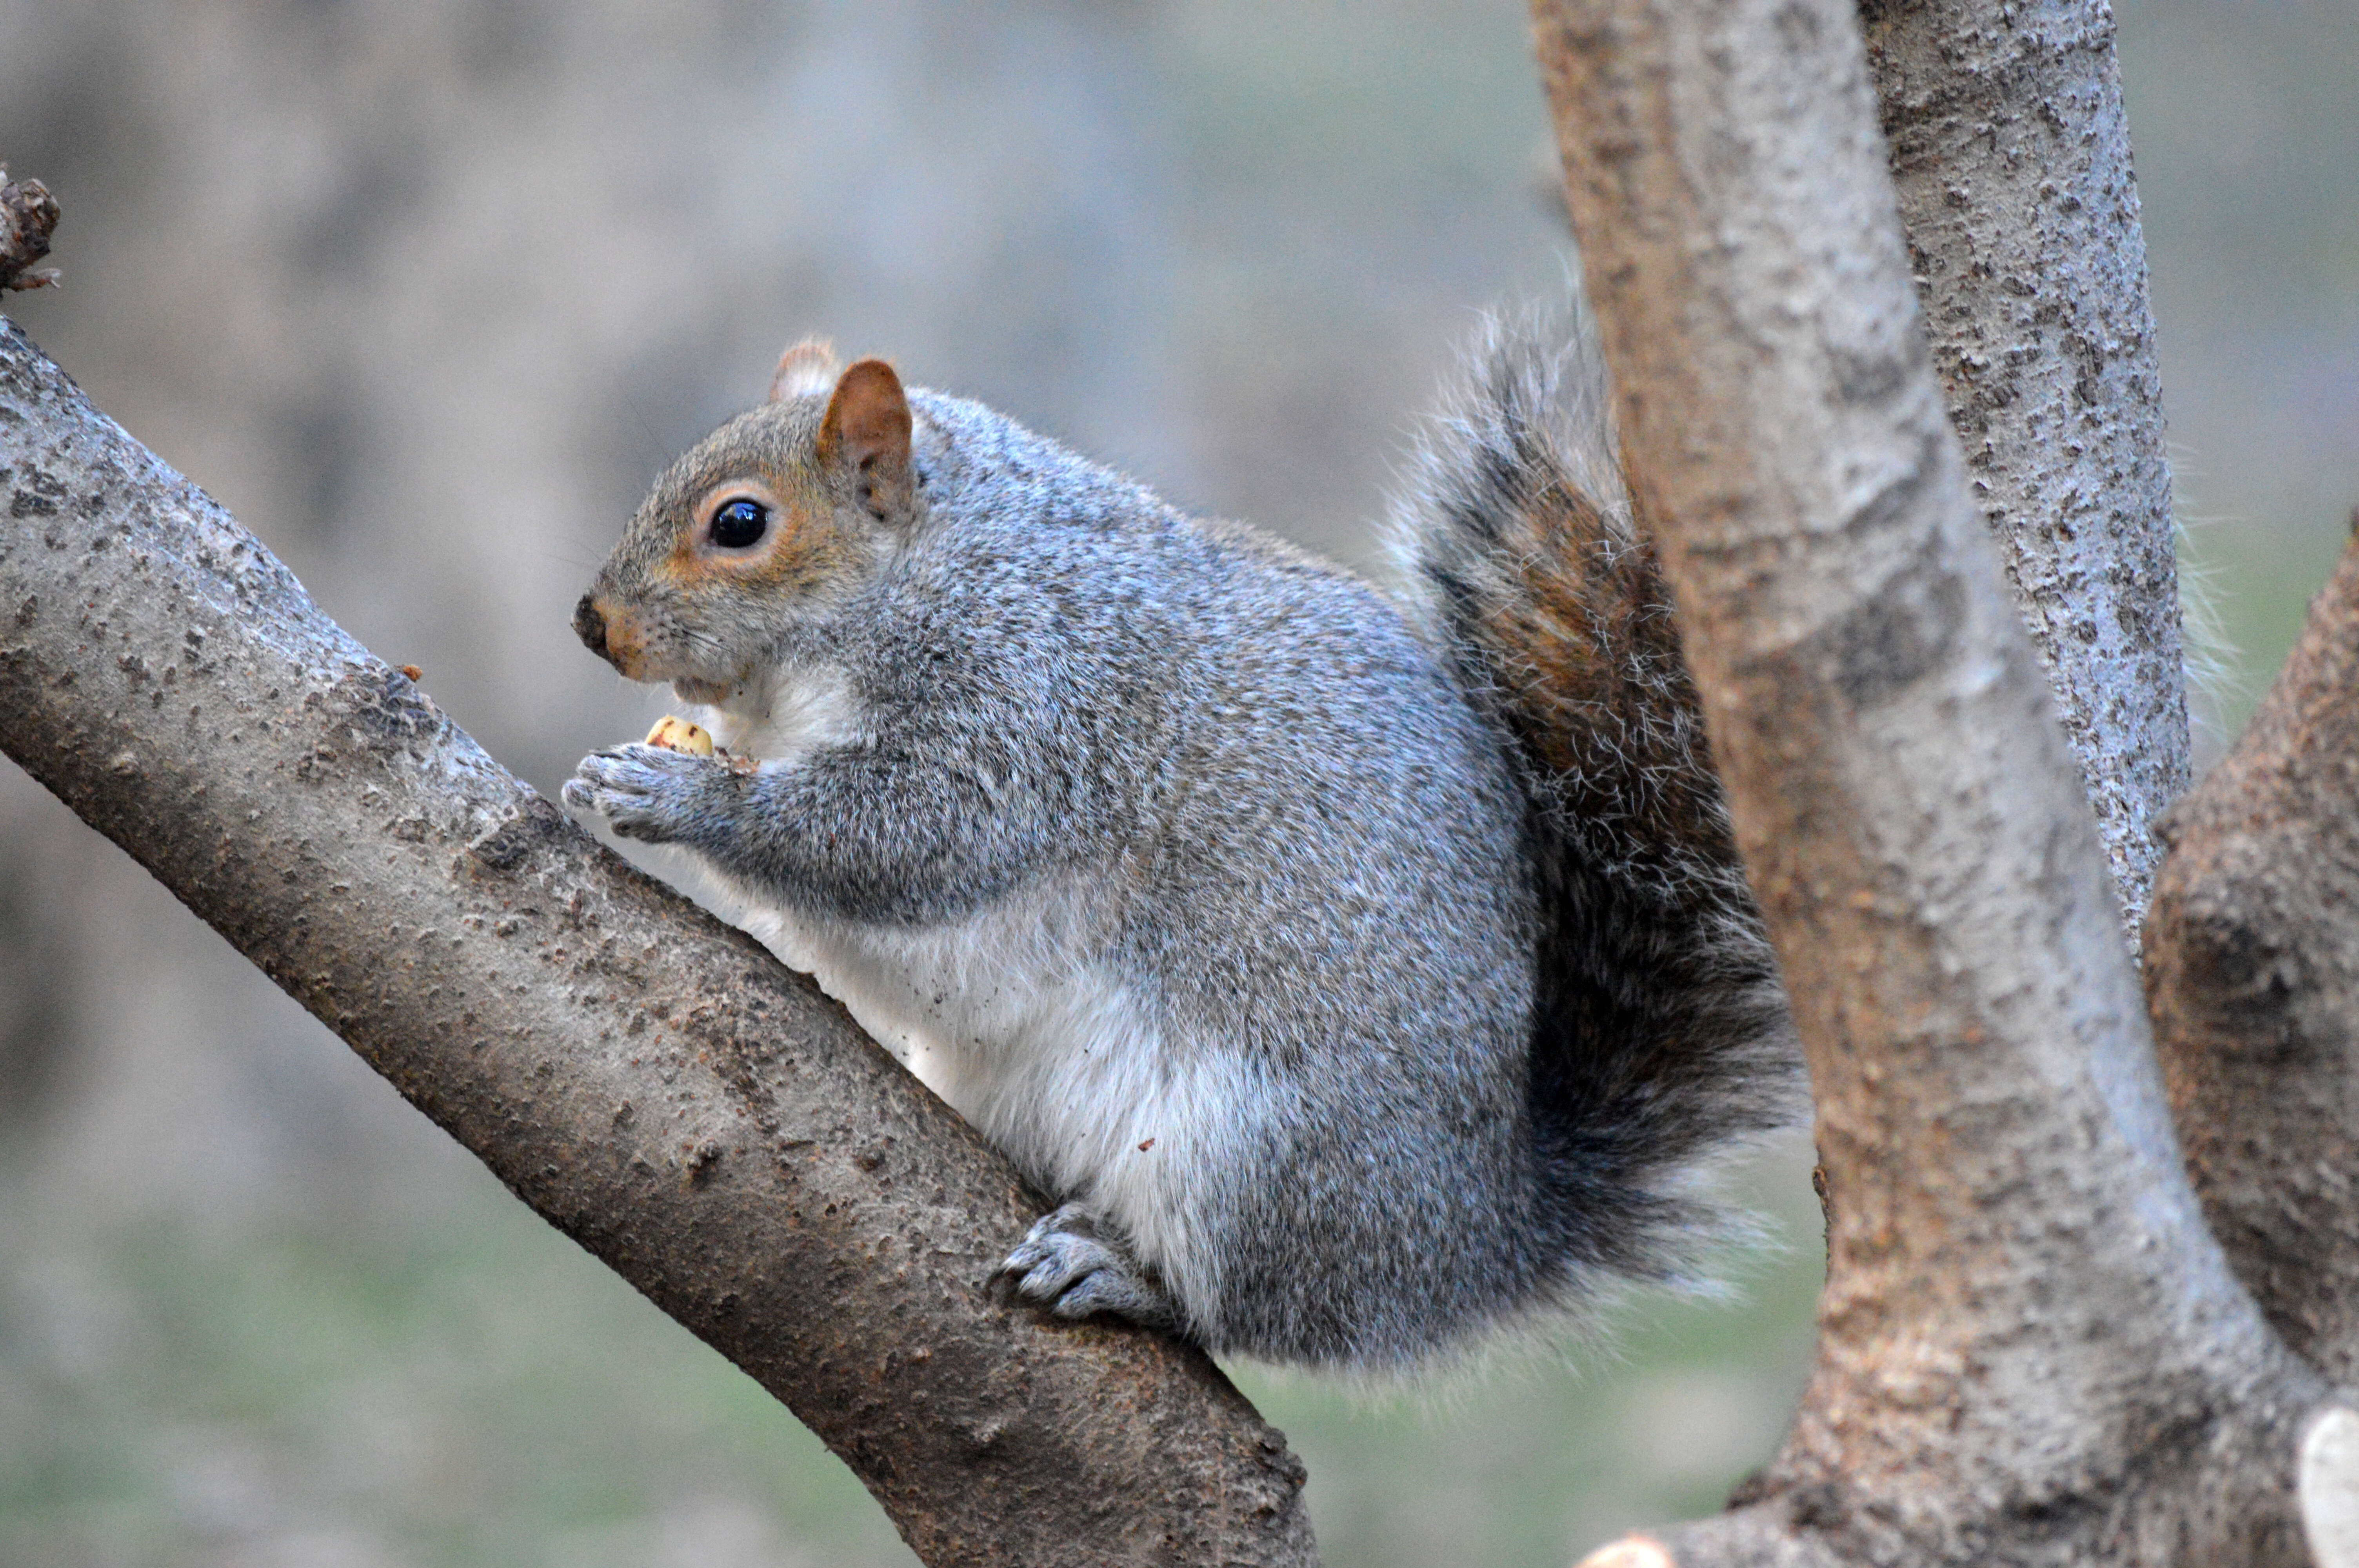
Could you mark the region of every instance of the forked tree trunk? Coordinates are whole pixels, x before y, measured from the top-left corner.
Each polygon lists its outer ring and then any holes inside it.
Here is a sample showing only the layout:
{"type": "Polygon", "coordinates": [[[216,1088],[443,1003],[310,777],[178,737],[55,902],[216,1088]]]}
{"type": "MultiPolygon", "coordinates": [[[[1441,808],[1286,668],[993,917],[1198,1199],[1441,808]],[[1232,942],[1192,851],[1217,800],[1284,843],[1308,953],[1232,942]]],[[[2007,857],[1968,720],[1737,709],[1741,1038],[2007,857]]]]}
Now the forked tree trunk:
{"type": "MultiPolygon", "coordinates": [[[[1568,171],[1568,198],[1616,390],[1632,481],[1654,520],[1744,853],[1780,958],[1813,1078],[1831,1230],[1817,1364],[1792,1430],[1740,1508],[1717,1519],[1614,1549],[1623,1563],[2299,1563],[2310,1562],[2295,1478],[2301,1443],[2335,1452],[2350,1415],[2259,1317],[2205,1226],[2180,1165],[2106,860],[2036,654],[2000,575],[1927,353],[1860,36],[1847,0],[1536,0],[1540,51],[1568,171]]],[[[2329,1463],[2311,1498],[2338,1494],[2345,1476],[2329,1463]]]]}

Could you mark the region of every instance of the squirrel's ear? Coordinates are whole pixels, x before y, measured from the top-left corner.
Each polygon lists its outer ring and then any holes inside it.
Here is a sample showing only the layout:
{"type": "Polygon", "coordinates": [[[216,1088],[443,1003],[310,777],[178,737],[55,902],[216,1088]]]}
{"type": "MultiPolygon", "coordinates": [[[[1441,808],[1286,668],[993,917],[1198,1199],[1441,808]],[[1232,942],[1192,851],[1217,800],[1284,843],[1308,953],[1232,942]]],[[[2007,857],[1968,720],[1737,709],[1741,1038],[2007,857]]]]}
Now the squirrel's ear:
{"type": "Polygon", "coordinates": [[[816,336],[804,338],[786,350],[778,361],[768,395],[768,402],[777,402],[798,396],[828,391],[835,380],[840,364],[829,341],[816,336]]]}
{"type": "Polygon", "coordinates": [[[901,383],[890,366],[882,360],[869,359],[855,362],[843,372],[829,401],[818,437],[817,449],[821,464],[850,478],[864,506],[878,518],[889,518],[905,509],[911,492],[910,461],[912,417],[901,383]]]}

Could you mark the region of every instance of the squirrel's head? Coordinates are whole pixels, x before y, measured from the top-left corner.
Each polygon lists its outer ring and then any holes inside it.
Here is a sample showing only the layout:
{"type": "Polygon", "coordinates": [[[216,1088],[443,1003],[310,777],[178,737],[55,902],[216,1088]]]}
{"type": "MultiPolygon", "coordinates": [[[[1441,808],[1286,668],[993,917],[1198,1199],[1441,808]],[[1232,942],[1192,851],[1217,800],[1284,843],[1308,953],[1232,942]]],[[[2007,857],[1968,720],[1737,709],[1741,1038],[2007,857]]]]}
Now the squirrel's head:
{"type": "Polygon", "coordinates": [[[766,404],[727,423],[676,461],[660,478],[577,607],[572,624],[585,644],[635,681],[671,681],[685,700],[717,703],[765,665],[780,641],[868,578],[895,539],[915,524],[920,503],[911,463],[912,416],[901,383],[888,363],[869,358],[841,371],[825,343],[806,340],[781,357],[766,404]]]}

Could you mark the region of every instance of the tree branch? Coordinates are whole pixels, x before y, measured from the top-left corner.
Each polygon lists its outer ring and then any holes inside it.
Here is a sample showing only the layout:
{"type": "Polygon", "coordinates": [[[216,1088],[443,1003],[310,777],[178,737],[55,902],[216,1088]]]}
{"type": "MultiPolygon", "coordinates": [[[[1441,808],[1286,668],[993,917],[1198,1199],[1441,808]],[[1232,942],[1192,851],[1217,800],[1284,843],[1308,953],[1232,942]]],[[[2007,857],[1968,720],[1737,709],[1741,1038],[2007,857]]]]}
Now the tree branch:
{"type": "Polygon", "coordinates": [[[1849,0],[1535,0],[1541,51],[1632,476],[1660,543],[1744,854],[1780,959],[1813,1079],[1831,1219],[1817,1367],[1783,1448],[1736,1513],[1663,1538],[1679,1563],[2305,1563],[2293,1456],[2326,1391],[2261,1322],[2205,1227],[2180,1167],[2105,860],[2038,658],[1999,575],[1927,356],[1862,47],[1849,0]]]}
{"type": "Polygon", "coordinates": [[[2191,780],[2184,664],[2160,387],[2138,206],[2110,9],[2104,0],[1867,0],[1860,13],[1902,221],[1933,362],[1974,494],[2049,675],[2118,885],[2128,932],[2136,932],[2160,849],[2149,827],[2191,780]]]}
{"type": "Polygon", "coordinates": [[[292,576],[219,508],[107,420],[11,325],[0,319],[0,479],[15,522],[0,540],[0,742],[25,769],[128,851],[542,1214],[783,1400],[856,1471],[929,1563],[1310,1563],[1299,1462],[1203,1356],[1134,1331],[1055,1325],[989,1298],[986,1277],[1041,1206],[1006,1163],[799,976],[611,855],[484,754],[408,678],[372,657],[311,605],[292,576]]]}
{"type": "Polygon", "coordinates": [[[2312,603],[2303,635],[2245,735],[2194,794],[2170,813],[2164,829],[2172,841],[2146,932],[2148,997],[2165,1074],[2196,1188],[2234,1265],[2286,1341],[2343,1387],[2359,1387],[2359,537],[2354,537],[2332,579],[2312,603]]]}

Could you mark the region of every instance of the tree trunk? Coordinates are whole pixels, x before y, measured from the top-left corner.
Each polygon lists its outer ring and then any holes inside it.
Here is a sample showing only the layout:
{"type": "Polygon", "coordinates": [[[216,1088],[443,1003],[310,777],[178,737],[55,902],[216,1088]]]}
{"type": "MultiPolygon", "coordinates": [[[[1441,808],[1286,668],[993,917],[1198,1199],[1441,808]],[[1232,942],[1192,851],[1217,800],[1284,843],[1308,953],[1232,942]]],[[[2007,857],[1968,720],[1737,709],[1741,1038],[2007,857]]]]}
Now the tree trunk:
{"type": "Polygon", "coordinates": [[[1866,0],[1860,14],[1925,331],[1973,492],[2046,667],[2116,881],[2128,932],[2136,932],[2160,848],[2150,825],[2190,784],[2190,746],[2172,514],[2153,320],[2111,12],[2104,0],[1866,0]]]}
{"type": "MultiPolygon", "coordinates": [[[[1654,520],[1741,843],[1785,976],[1814,1082],[1831,1236],[1817,1366],[1781,1452],[1728,1516],[1611,1551],[1679,1563],[2306,1563],[2296,1448],[2352,1419],[2271,1333],[2229,1271],[2181,1173],[2104,855],[2038,658],[2000,577],[1927,355],[1861,39],[1845,0],[1536,0],[1540,49],[1568,171],[1568,196],[1616,391],[1632,485],[1654,520]]],[[[2359,1479],[2359,1454],[2348,1478],[2330,1461],[2313,1493],[2359,1479]]]]}
{"type": "Polygon", "coordinates": [[[2166,819],[2173,850],[2165,864],[2147,928],[2147,990],[2165,1075],[2197,1190],[2231,1260],[2286,1342],[2343,1388],[2359,1388],[2359,538],[2311,607],[2303,635],[2246,732],[2199,790],[2166,819]]]}
{"type": "Polygon", "coordinates": [[[1007,1164],[817,991],[752,942],[631,869],[494,762],[404,675],[374,659],[311,605],[292,576],[227,515],[109,421],[5,319],[0,319],[0,481],[14,521],[0,540],[0,742],[20,765],[136,858],[533,1206],[781,1399],[862,1476],[921,1558],[937,1564],[1313,1562],[1299,1461],[1202,1355],[1136,1331],[1058,1325],[991,1299],[985,1281],[1042,1206],[1007,1164]]]}

